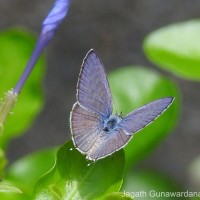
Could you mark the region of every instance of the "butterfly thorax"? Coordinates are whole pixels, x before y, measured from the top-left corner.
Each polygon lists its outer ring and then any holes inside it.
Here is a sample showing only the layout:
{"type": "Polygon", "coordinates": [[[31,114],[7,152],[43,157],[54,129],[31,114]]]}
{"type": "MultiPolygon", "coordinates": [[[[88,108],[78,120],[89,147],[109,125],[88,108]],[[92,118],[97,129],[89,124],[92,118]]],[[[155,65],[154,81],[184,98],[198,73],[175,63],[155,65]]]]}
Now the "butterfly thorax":
{"type": "Polygon", "coordinates": [[[118,125],[121,120],[121,118],[117,115],[112,115],[108,118],[103,120],[103,129],[106,133],[110,133],[108,132],[115,130],[118,126],[118,125]]]}

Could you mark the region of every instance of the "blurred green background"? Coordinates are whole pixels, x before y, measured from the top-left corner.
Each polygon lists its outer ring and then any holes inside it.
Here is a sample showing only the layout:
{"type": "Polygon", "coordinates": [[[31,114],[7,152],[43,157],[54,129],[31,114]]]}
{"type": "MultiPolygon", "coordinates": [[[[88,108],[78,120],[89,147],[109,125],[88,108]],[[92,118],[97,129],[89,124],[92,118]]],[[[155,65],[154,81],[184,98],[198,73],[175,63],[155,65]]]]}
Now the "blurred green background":
{"type": "MultiPolygon", "coordinates": [[[[192,35],[187,43],[183,35],[182,46],[175,42],[184,31],[175,32],[177,37],[165,37],[161,42],[156,40],[159,45],[152,45],[151,38],[144,41],[145,37],[157,29],[173,23],[200,18],[200,2],[193,0],[183,0],[159,1],[155,0],[143,1],[122,0],[114,1],[77,0],[72,2],[68,15],[58,31],[53,41],[49,46],[47,52],[47,64],[44,82],[40,87],[44,89],[45,102],[43,110],[33,123],[31,128],[27,130],[25,135],[14,140],[8,146],[8,157],[10,163],[23,156],[36,150],[59,145],[71,137],[69,127],[69,115],[72,106],[75,101],[76,84],[82,60],[89,49],[94,48],[102,59],[106,70],[109,74],[109,79],[114,100],[119,111],[127,112],[150,101],[163,96],[172,95],[177,97],[174,108],[166,112],[165,116],[137,135],[135,139],[137,143],[131,142],[125,150],[135,168],[131,171],[152,170],[157,175],[161,174],[174,180],[178,188],[195,190],[199,188],[198,170],[199,162],[194,160],[200,155],[200,149],[199,145],[200,137],[199,119],[200,119],[199,93],[200,85],[198,76],[199,52],[196,48],[200,47],[198,35],[192,35]],[[191,68],[189,64],[184,67],[185,73],[173,69],[174,63],[179,63],[181,57],[184,63],[195,62],[197,68],[191,68]],[[168,54],[168,50],[160,45],[164,40],[167,44],[168,38],[172,45],[180,47],[173,55],[168,54]],[[191,38],[194,42],[194,57],[189,57],[185,62],[185,58],[192,52],[183,49],[191,45],[191,38]],[[158,58],[162,57],[169,65],[158,68],[155,64],[159,65],[163,64],[158,58]],[[143,48],[151,61],[155,63],[150,62],[144,53],[143,48]],[[123,94],[124,88],[128,90],[128,94],[123,94]],[[149,137],[148,132],[156,133],[149,137]],[[162,54],[155,54],[162,51],[162,54]],[[173,70],[166,70],[168,68],[173,70]]],[[[0,5],[0,27],[1,31],[14,26],[22,26],[38,35],[40,31],[40,24],[53,4],[53,0],[42,2],[38,0],[33,1],[27,0],[1,0],[0,5]]],[[[149,178],[150,181],[144,184],[158,185],[157,180],[149,178]]],[[[163,38],[156,34],[155,38],[163,38]]],[[[147,172],[146,177],[151,176],[147,172]]],[[[13,54],[9,56],[14,59],[13,54]]],[[[41,109],[42,105],[36,108],[41,109]]],[[[188,30],[193,30],[191,26],[188,30]]],[[[131,164],[127,167],[130,169],[131,164]]]]}

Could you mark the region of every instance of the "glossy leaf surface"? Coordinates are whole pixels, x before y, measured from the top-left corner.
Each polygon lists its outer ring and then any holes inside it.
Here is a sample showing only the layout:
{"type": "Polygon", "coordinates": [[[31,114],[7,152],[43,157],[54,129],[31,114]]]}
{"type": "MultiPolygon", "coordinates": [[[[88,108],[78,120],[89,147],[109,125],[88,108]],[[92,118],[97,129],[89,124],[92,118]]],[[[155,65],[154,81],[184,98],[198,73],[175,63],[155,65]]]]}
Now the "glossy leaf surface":
{"type": "Polygon", "coordinates": [[[144,49],[147,56],[150,60],[158,66],[171,72],[181,77],[193,80],[200,80],[200,40],[199,36],[200,28],[200,20],[192,20],[184,22],[177,23],[161,28],[153,32],[147,36],[144,42],[144,49]]]}
{"type": "Polygon", "coordinates": [[[83,155],[75,149],[72,150],[73,146],[72,142],[68,142],[58,150],[57,156],[57,160],[56,164],[53,169],[42,178],[41,179],[36,186],[34,195],[34,199],[40,200],[43,199],[63,199],[67,200],[69,199],[92,200],[103,199],[105,195],[107,195],[113,192],[119,191],[122,183],[122,179],[124,170],[124,155],[122,150],[117,152],[111,156],[93,163],[87,161],[83,155]]]}

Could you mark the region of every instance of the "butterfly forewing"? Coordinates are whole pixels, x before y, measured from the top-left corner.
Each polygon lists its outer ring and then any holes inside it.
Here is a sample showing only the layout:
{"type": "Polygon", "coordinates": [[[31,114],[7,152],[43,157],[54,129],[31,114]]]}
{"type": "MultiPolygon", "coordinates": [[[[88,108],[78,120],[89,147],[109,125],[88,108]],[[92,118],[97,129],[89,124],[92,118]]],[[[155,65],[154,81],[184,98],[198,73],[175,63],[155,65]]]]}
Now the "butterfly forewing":
{"type": "Polygon", "coordinates": [[[109,86],[103,66],[100,60],[95,53],[94,50],[90,50],[86,56],[83,62],[82,67],[79,78],[77,90],[77,100],[80,104],[82,106],[89,110],[97,113],[101,115],[102,116],[106,117],[112,114],[112,99],[110,90],[109,86]]]}
{"type": "Polygon", "coordinates": [[[150,123],[161,114],[166,110],[173,101],[173,98],[169,97],[168,98],[164,98],[156,100],[137,109],[133,111],[123,118],[121,122],[119,123],[119,127],[123,128],[126,132],[128,134],[132,134],[140,130],[146,126],[150,123]]]}

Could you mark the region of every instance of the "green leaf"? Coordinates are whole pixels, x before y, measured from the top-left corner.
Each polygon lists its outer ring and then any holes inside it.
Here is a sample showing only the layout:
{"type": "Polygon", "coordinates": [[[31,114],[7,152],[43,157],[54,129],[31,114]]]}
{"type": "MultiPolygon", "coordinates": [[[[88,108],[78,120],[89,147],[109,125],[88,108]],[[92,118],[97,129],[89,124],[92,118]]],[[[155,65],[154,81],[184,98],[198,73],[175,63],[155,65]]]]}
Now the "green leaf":
{"type": "Polygon", "coordinates": [[[5,180],[1,180],[0,185],[0,199],[5,200],[26,200],[29,198],[25,195],[21,193],[23,192],[17,187],[10,182],[6,180],[5,182],[5,180]]]}
{"type": "Polygon", "coordinates": [[[144,41],[144,49],[147,56],[152,62],[158,65],[158,66],[171,72],[178,76],[189,79],[194,80],[200,80],[200,39],[199,35],[200,29],[200,20],[192,20],[184,22],[177,23],[161,28],[155,31],[148,35],[144,41]]]}
{"type": "Polygon", "coordinates": [[[124,168],[124,155],[123,150],[119,151],[108,157],[100,160],[92,164],[91,161],[87,161],[85,157],[79,152],[75,149],[71,150],[69,149],[74,148],[72,142],[68,142],[60,148],[57,154],[57,159],[56,164],[53,169],[42,178],[41,179],[36,186],[34,194],[34,199],[39,200],[49,199],[48,200],[58,199],[73,200],[71,199],[90,200],[98,200],[103,199],[105,195],[114,192],[119,191],[120,187],[121,187],[124,168]],[[90,164],[88,167],[88,162],[90,164]]]}
{"type": "MultiPolygon", "coordinates": [[[[4,31],[0,33],[0,42],[1,46],[0,51],[0,97],[3,97],[5,92],[9,90],[14,87],[23,71],[33,50],[36,41],[34,36],[30,33],[24,30],[15,28],[4,31]]],[[[36,117],[43,107],[44,101],[42,89],[42,83],[44,72],[44,68],[45,62],[44,58],[40,59],[36,67],[28,80],[25,85],[20,95],[13,111],[13,115],[9,116],[4,127],[4,131],[3,135],[0,139],[0,146],[5,147],[5,146],[11,138],[15,137],[24,133],[31,126],[34,121],[36,117]]]]}
{"type": "Polygon", "coordinates": [[[176,123],[179,115],[180,103],[179,91],[176,85],[172,81],[150,69],[144,68],[141,66],[130,66],[128,67],[124,67],[109,74],[109,81],[115,104],[117,108],[119,114],[122,110],[123,115],[124,115],[139,107],[143,105],[159,98],[171,96],[175,97],[175,100],[168,110],[152,123],[148,126],[143,129],[134,136],[125,148],[126,165],[129,166],[142,159],[152,151],[160,142],[172,129],[176,123]]]}
{"type": "Polygon", "coordinates": [[[31,154],[24,157],[12,164],[8,170],[7,179],[12,182],[19,187],[20,187],[24,194],[25,193],[31,196],[35,185],[36,183],[42,175],[52,168],[55,163],[56,148],[51,148],[53,149],[48,149],[39,151],[31,154]]]}
{"type": "Polygon", "coordinates": [[[24,200],[31,199],[34,187],[36,183],[42,175],[52,168],[55,163],[55,158],[56,150],[57,149],[53,148],[52,149],[44,150],[28,155],[12,164],[8,170],[8,173],[5,179],[9,181],[9,183],[18,188],[24,193],[20,194],[8,192],[6,193],[0,193],[0,199],[9,200],[24,200]]]}
{"type": "Polygon", "coordinates": [[[3,177],[5,173],[5,169],[7,162],[7,160],[4,152],[0,147],[0,177],[3,177]]]}
{"type": "Polygon", "coordinates": [[[134,199],[130,196],[126,195],[125,194],[120,192],[115,192],[117,193],[113,193],[107,196],[104,200],[132,200],[134,199]]]}
{"type": "Polygon", "coordinates": [[[30,197],[22,193],[15,193],[11,192],[13,193],[0,193],[0,199],[5,200],[26,200],[30,199],[30,197]]]}
{"type": "Polygon", "coordinates": [[[159,197],[159,192],[164,192],[167,196],[167,193],[179,192],[184,191],[178,185],[167,177],[162,175],[157,172],[151,171],[136,171],[134,172],[130,171],[126,176],[124,183],[121,190],[124,194],[125,195],[132,195],[132,197],[142,200],[150,199],[165,200],[169,199],[171,200],[175,200],[178,198],[176,197],[167,197],[163,196],[159,197]]]}
{"type": "Polygon", "coordinates": [[[22,191],[21,190],[10,183],[6,181],[2,180],[0,182],[0,193],[22,193],[22,191]]]}

